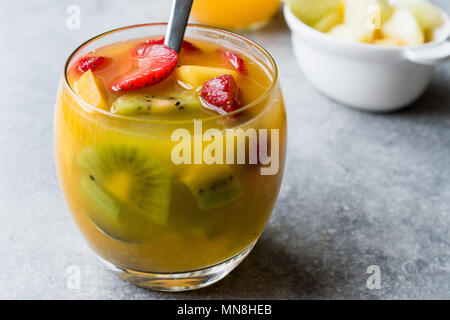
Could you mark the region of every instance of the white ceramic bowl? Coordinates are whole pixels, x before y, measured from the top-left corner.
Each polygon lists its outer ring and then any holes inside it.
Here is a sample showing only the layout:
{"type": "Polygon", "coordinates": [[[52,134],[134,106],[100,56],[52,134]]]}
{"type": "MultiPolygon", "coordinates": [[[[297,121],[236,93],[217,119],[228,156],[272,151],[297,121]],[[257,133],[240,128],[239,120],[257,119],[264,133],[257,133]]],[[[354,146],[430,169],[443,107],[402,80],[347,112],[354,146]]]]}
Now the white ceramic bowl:
{"type": "Polygon", "coordinates": [[[380,46],[371,44],[355,43],[341,41],[314,29],[305,24],[292,13],[289,6],[285,4],[284,9],[285,18],[292,32],[292,42],[296,58],[305,75],[316,88],[328,96],[346,105],[370,111],[383,112],[397,110],[415,101],[426,89],[430,82],[434,67],[439,64],[450,60],[450,44],[447,40],[450,35],[450,21],[447,14],[441,12],[446,22],[435,33],[433,42],[419,46],[397,47],[380,46]]]}

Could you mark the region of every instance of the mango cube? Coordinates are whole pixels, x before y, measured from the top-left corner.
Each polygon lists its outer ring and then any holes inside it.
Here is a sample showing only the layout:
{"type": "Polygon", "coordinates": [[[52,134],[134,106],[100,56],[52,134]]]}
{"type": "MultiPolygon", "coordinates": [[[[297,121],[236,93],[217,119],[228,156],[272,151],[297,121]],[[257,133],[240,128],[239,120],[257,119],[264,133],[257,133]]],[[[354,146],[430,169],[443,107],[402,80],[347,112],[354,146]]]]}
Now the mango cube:
{"type": "Polygon", "coordinates": [[[182,84],[186,85],[191,89],[195,90],[202,86],[207,80],[226,74],[231,74],[235,80],[238,78],[237,72],[233,70],[222,68],[217,68],[200,66],[190,65],[185,65],[176,69],[176,76],[182,84]]]}
{"type": "Polygon", "coordinates": [[[74,84],[74,88],[77,94],[87,103],[91,105],[104,110],[108,110],[108,105],[105,92],[102,84],[100,80],[94,76],[91,70],[87,70],[74,84]]]}

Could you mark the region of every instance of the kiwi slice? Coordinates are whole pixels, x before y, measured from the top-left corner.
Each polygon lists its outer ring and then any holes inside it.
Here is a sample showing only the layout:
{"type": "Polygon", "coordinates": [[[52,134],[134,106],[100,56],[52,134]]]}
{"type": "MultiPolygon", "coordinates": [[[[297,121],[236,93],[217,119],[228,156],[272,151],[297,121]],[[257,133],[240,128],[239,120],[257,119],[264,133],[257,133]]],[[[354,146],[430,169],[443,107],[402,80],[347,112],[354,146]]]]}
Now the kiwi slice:
{"type": "Polygon", "coordinates": [[[201,108],[201,103],[197,94],[186,92],[177,97],[173,96],[169,97],[158,97],[145,94],[131,93],[122,95],[115,100],[112,105],[111,112],[120,115],[145,115],[180,112],[187,109],[194,108],[201,108]]]}
{"type": "Polygon", "coordinates": [[[91,196],[94,203],[100,210],[108,215],[111,219],[118,220],[120,213],[120,206],[108,192],[99,186],[91,177],[83,176],[81,182],[81,186],[84,191],[91,196]]]}
{"type": "Polygon", "coordinates": [[[223,165],[205,165],[195,169],[182,179],[190,190],[195,199],[200,210],[205,211],[211,210],[225,205],[240,197],[243,193],[242,187],[238,180],[234,176],[230,167],[223,165]]]}
{"type": "Polygon", "coordinates": [[[137,147],[126,145],[104,145],[85,149],[78,158],[79,165],[85,170],[81,180],[81,187],[90,198],[97,212],[88,212],[93,221],[100,229],[114,238],[129,241],[145,240],[149,235],[149,230],[156,225],[165,225],[168,219],[171,183],[171,177],[152,159],[137,147]]]}

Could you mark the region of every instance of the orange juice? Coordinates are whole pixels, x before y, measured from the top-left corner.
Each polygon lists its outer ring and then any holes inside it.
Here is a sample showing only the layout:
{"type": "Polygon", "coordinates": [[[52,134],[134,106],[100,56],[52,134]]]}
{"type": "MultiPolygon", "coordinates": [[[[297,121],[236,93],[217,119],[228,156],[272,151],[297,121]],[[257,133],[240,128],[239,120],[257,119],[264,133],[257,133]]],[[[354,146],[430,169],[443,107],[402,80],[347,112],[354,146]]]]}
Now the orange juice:
{"type": "Polygon", "coordinates": [[[237,29],[248,28],[253,26],[256,27],[269,21],[278,9],[281,0],[194,0],[191,16],[200,23],[210,25],[231,29],[237,29]]]}
{"type": "MultiPolygon", "coordinates": [[[[187,45],[181,51],[170,75],[162,69],[154,69],[165,76],[157,77],[133,78],[135,87],[121,86],[123,75],[135,74],[134,66],[144,63],[135,57],[136,52],[150,48],[146,43],[155,41],[155,37],[133,39],[133,28],[117,31],[121,38],[96,48],[97,41],[105,43],[109,35],[94,39],[76,52],[70,60],[58,96],[55,119],[55,145],[58,174],[64,195],[79,227],[90,245],[99,256],[129,281],[150,288],[164,290],[181,290],[203,286],[219,279],[213,266],[221,266],[221,277],[229,272],[249,251],[262,232],[275,204],[282,179],[286,147],[286,116],[273,60],[263,50],[258,57],[246,51],[247,46],[257,46],[245,39],[238,39],[242,46],[231,51],[225,42],[236,36],[226,35],[220,31],[199,27],[190,27],[187,33],[187,45]],[[260,129],[269,130],[268,154],[279,153],[279,169],[272,174],[263,175],[261,170],[268,165],[259,159],[261,144],[247,150],[246,160],[255,155],[253,163],[209,163],[205,158],[199,162],[195,155],[204,155],[212,142],[202,135],[210,129],[215,130],[214,142],[219,141],[219,134],[242,128],[236,136],[223,136],[223,152],[229,152],[227,142],[238,138],[249,129],[260,135],[260,129]],[[218,107],[205,102],[215,91],[205,93],[214,79],[235,81],[237,88],[235,110],[228,105],[218,107]],[[192,154],[193,162],[178,163],[174,158],[174,151],[181,142],[173,139],[176,130],[192,134],[181,157],[192,154]],[[217,36],[223,37],[223,45],[217,44],[217,36]],[[183,281],[177,279],[176,274],[184,274],[183,281]],[[203,270],[201,276],[193,270],[203,270]]],[[[135,26],[149,34],[162,32],[162,25],[135,26]]],[[[239,153],[238,149],[232,149],[236,157],[239,153]]],[[[216,147],[213,157],[220,151],[216,147]]]]}

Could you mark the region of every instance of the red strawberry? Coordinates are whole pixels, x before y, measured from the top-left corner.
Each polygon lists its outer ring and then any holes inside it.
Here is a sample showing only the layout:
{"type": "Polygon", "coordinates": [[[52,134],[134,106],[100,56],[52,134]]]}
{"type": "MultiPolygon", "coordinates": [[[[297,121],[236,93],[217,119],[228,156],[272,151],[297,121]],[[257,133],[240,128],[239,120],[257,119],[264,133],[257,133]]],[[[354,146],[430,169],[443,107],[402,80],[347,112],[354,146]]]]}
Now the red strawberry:
{"type": "Polygon", "coordinates": [[[148,47],[153,46],[151,45],[160,44],[158,45],[164,44],[164,38],[160,38],[158,39],[153,39],[147,40],[143,43],[139,44],[134,50],[133,52],[133,56],[137,56],[137,57],[145,55],[144,54],[148,47]]]}
{"type": "Polygon", "coordinates": [[[240,103],[238,100],[239,88],[236,83],[232,75],[227,74],[208,80],[203,86],[201,92],[201,96],[203,100],[210,104],[214,106],[222,109],[226,112],[231,112],[240,108],[240,103]]]}
{"type": "Polygon", "coordinates": [[[201,50],[199,48],[192,43],[188,41],[184,40],[183,39],[182,45],[182,49],[188,50],[191,51],[201,50]]]}
{"type": "Polygon", "coordinates": [[[78,70],[82,72],[85,72],[89,70],[89,69],[93,70],[97,69],[103,65],[108,59],[108,58],[100,56],[92,56],[90,57],[85,57],[81,58],[78,62],[78,70]]]}
{"type": "Polygon", "coordinates": [[[223,52],[223,54],[228,63],[232,65],[236,70],[243,74],[247,74],[247,70],[245,62],[243,58],[236,53],[228,50],[228,51],[223,52]]]}
{"type": "Polygon", "coordinates": [[[168,47],[162,44],[153,44],[143,48],[138,57],[135,69],[122,77],[113,83],[112,88],[113,91],[118,91],[122,90],[126,91],[152,85],[160,82],[168,77],[173,71],[177,65],[178,57],[177,53],[168,47]]]}
{"type": "Polygon", "coordinates": [[[161,37],[163,38],[151,39],[147,40],[146,39],[145,44],[164,44],[165,38],[166,37],[161,37]]]}
{"type": "MultiPolygon", "coordinates": [[[[160,38],[147,40],[145,42],[138,45],[135,50],[134,53],[135,56],[140,56],[145,49],[150,45],[159,44],[164,44],[165,38],[166,37],[164,37],[160,38]]],[[[182,49],[185,49],[190,51],[199,50],[195,45],[188,41],[184,40],[183,39],[182,45],[182,49]]]]}

